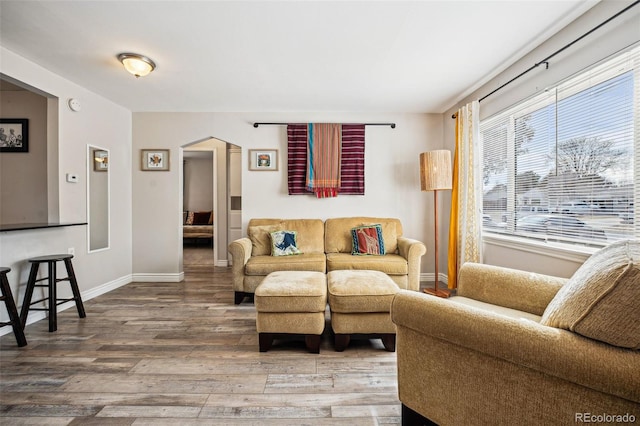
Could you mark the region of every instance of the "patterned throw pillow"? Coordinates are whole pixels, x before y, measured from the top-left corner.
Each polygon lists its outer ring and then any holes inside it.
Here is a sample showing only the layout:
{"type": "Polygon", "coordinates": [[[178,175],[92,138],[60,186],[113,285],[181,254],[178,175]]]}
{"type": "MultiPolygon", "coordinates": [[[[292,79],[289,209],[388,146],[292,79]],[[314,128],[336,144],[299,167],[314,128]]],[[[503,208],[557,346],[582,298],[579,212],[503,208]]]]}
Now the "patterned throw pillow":
{"type": "Polygon", "coordinates": [[[351,232],[353,241],[352,250],[352,255],[385,255],[385,250],[384,241],[382,235],[382,228],[380,224],[374,224],[376,225],[363,226],[352,228],[351,232]]]}
{"type": "Polygon", "coordinates": [[[186,216],[185,225],[193,225],[194,217],[194,212],[192,211],[188,211],[186,216]]]}
{"type": "Polygon", "coordinates": [[[302,253],[297,247],[297,233],[294,231],[290,231],[284,230],[282,231],[271,232],[272,250],[272,256],[282,256],[302,254],[302,253]]]}

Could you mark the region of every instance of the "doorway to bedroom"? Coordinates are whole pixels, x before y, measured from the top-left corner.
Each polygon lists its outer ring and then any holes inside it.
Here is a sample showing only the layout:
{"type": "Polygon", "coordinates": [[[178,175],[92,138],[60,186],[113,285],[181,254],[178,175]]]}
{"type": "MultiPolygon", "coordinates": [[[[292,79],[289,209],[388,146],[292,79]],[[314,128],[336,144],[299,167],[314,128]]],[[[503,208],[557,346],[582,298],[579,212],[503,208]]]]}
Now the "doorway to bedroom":
{"type": "Polygon", "coordinates": [[[215,213],[214,204],[216,183],[215,150],[204,150],[204,147],[197,144],[183,150],[183,198],[182,202],[183,220],[183,265],[214,265],[216,257],[214,251],[216,247],[214,236],[214,227],[215,213]]]}
{"type": "Polygon", "coordinates": [[[183,266],[204,265],[219,267],[227,267],[230,263],[227,248],[229,242],[241,237],[241,199],[242,193],[241,174],[241,147],[215,138],[211,137],[182,146],[180,158],[180,183],[182,222],[182,231],[181,258],[183,266]]]}

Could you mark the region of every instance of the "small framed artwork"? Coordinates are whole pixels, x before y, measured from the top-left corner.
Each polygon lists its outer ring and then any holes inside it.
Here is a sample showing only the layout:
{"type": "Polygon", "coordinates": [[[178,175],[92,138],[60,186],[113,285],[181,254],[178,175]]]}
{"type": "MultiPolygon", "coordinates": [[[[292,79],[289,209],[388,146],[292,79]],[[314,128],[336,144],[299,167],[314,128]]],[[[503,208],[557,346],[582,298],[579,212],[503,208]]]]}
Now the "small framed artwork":
{"type": "Polygon", "coordinates": [[[278,171],[278,150],[249,150],[249,170],[258,171],[278,171]]]}
{"type": "Polygon", "coordinates": [[[28,152],[28,119],[16,119],[0,118],[0,152],[28,152]]]}
{"type": "Polygon", "coordinates": [[[142,171],[170,171],[170,150],[166,149],[141,149],[142,165],[142,171]]]}
{"type": "Polygon", "coordinates": [[[100,150],[94,150],[93,153],[93,166],[94,171],[108,171],[108,151],[100,150]]]}

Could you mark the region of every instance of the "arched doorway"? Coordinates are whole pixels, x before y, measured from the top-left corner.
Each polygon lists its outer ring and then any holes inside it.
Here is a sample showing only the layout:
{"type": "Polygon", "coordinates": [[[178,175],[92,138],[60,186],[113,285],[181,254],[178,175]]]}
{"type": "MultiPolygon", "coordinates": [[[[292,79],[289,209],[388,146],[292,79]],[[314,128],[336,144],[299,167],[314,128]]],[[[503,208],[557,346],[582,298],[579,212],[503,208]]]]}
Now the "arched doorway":
{"type": "Polygon", "coordinates": [[[230,238],[235,238],[233,227],[240,217],[241,193],[240,147],[213,137],[207,138],[182,145],[180,152],[180,188],[179,207],[183,221],[183,244],[180,251],[181,255],[180,261],[183,266],[188,262],[195,262],[199,264],[212,264],[216,266],[229,266],[227,248],[230,238]],[[212,238],[208,239],[205,233],[189,235],[192,229],[188,229],[184,220],[190,217],[186,212],[205,212],[210,209],[212,213],[211,218],[212,238]]]}

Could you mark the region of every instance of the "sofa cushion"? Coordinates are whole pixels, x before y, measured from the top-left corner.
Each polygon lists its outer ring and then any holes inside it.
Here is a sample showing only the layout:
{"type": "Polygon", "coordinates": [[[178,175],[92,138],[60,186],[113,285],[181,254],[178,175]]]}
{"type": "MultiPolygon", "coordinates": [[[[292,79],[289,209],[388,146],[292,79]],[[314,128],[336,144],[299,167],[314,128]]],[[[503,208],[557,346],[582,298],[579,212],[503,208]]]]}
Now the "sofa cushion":
{"type": "Polygon", "coordinates": [[[355,227],[380,224],[382,229],[382,234],[386,253],[397,253],[397,241],[398,237],[402,236],[402,226],[400,220],[395,218],[350,217],[346,218],[330,218],[325,221],[325,226],[324,249],[326,253],[351,253],[352,247],[352,240],[351,229],[355,227]]]}
{"type": "Polygon", "coordinates": [[[381,225],[377,224],[376,225],[355,227],[351,229],[352,239],[352,255],[385,255],[385,247],[383,238],[381,225]]]}
{"type": "Polygon", "coordinates": [[[303,253],[297,248],[296,237],[296,231],[281,230],[283,231],[270,232],[271,240],[271,252],[272,256],[281,256],[298,255],[303,253]]]}
{"type": "Polygon", "coordinates": [[[249,238],[252,244],[252,256],[262,256],[271,254],[271,240],[270,233],[282,229],[280,224],[271,224],[273,225],[249,226],[247,232],[249,238]]]}
{"type": "Polygon", "coordinates": [[[378,271],[362,271],[345,270],[341,271],[332,271],[327,274],[328,299],[332,312],[346,313],[389,312],[393,298],[400,289],[389,276],[378,271]]]}
{"type": "Polygon", "coordinates": [[[193,212],[193,220],[192,224],[195,225],[208,225],[210,221],[212,215],[211,211],[205,211],[207,212],[200,211],[198,212],[193,212]]]}
{"type": "Polygon", "coordinates": [[[213,225],[184,225],[183,228],[183,236],[187,237],[195,235],[204,236],[208,236],[213,237],[213,225]]]}
{"type": "MultiPolygon", "coordinates": [[[[297,246],[303,253],[324,253],[324,225],[322,220],[318,219],[251,219],[248,225],[249,227],[256,226],[272,226],[277,225],[277,229],[272,230],[271,232],[278,230],[289,230],[297,232],[297,246]]],[[[270,248],[270,240],[268,234],[266,238],[268,238],[270,248]]],[[[271,251],[260,254],[270,254],[271,251]]]]}
{"type": "Polygon", "coordinates": [[[245,274],[250,275],[265,276],[272,272],[281,271],[312,271],[325,273],[326,269],[326,259],[324,253],[304,253],[296,256],[278,256],[276,257],[268,255],[258,256],[251,256],[245,266],[245,274]]]}
{"type": "Polygon", "coordinates": [[[315,252],[318,253],[324,253],[324,225],[321,219],[283,219],[282,223],[283,229],[296,231],[297,235],[297,246],[302,252],[307,253],[315,252]]]}
{"type": "Polygon", "coordinates": [[[466,297],[460,296],[454,296],[447,299],[450,300],[449,301],[478,309],[514,319],[531,321],[539,323],[541,319],[541,316],[523,311],[505,307],[495,304],[489,303],[466,297]]]}
{"type": "Polygon", "coordinates": [[[354,256],[349,253],[327,253],[327,271],[342,270],[366,270],[379,271],[391,275],[408,275],[408,264],[406,259],[396,254],[386,254],[382,256],[354,256]]]}
{"type": "Polygon", "coordinates": [[[593,254],[574,274],[558,292],[544,312],[541,323],[550,326],[570,330],[587,337],[625,348],[640,349],[640,274],[640,241],[620,241],[612,244],[593,254]]]}

